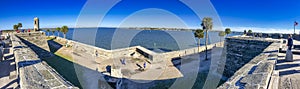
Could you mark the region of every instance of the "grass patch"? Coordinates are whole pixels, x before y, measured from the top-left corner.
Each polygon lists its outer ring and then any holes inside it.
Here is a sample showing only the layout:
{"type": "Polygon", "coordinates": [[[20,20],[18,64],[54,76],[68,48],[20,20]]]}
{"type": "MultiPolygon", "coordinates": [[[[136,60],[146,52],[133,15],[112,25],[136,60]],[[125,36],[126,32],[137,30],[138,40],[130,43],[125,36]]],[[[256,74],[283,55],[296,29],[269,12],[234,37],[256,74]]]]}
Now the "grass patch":
{"type": "Polygon", "coordinates": [[[61,76],[62,76],[67,80],[76,86],[80,88],[81,88],[81,86],[79,80],[78,80],[76,72],[74,67],[74,63],[63,58],[58,56],[55,56],[51,57],[42,59],[45,61],[58,72],[59,72],[61,76]]]}
{"type": "Polygon", "coordinates": [[[69,61],[74,62],[73,58],[71,58],[73,57],[69,55],[65,55],[59,52],[56,52],[55,55],[59,56],[69,61]]]}
{"type": "Polygon", "coordinates": [[[143,62],[143,60],[138,58],[132,58],[132,61],[135,62],[143,62]]]}
{"type": "Polygon", "coordinates": [[[55,40],[55,37],[51,37],[49,36],[45,39],[48,40],[55,40]]]}

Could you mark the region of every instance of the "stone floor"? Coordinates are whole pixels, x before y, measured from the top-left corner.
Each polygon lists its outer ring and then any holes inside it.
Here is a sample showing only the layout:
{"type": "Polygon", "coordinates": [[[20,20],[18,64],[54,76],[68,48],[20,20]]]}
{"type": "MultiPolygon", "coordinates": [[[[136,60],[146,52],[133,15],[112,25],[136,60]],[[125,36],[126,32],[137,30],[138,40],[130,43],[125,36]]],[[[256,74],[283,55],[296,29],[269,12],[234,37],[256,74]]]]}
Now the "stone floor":
{"type": "Polygon", "coordinates": [[[18,78],[17,80],[16,66],[15,62],[11,48],[5,48],[4,53],[5,53],[4,56],[4,60],[0,62],[0,89],[14,88],[18,87],[18,82],[17,84],[18,78]]]}
{"type": "Polygon", "coordinates": [[[293,55],[294,59],[294,61],[292,62],[286,62],[285,59],[285,54],[283,53],[279,53],[279,58],[277,62],[276,67],[275,74],[276,72],[279,77],[278,80],[279,81],[278,84],[278,89],[300,89],[300,84],[299,86],[300,80],[300,55],[295,55],[295,54],[293,55]]]}
{"type": "MultiPolygon", "coordinates": [[[[296,53],[300,51],[299,49],[294,49],[292,50],[294,54],[293,55],[293,62],[289,62],[285,61],[285,54],[286,56],[285,52],[284,54],[286,47],[283,47],[283,50],[284,52],[278,54],[278,60],[276,65],[275,70],[273,74],[272,80],[276,82],[273,82],[271,89],[300,89],[300,55],[296,53]]],[[[294,41],[294,44],[300,44],[300,41],[294,41]]],[[[282,45],[285,46],[285,44],[282,45]]]]}

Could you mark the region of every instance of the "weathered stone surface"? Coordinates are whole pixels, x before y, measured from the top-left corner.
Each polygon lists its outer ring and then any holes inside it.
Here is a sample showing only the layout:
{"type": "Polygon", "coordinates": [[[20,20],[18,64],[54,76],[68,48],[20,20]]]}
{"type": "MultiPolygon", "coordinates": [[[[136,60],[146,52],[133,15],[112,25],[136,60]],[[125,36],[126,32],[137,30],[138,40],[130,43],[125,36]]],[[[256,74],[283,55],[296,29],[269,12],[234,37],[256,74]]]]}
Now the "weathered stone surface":
{"type": "MultiPolygon", "coordinates": [[[[33,50],[27,46],[32,46],[33,44],[26,45],[29,44],[21,40],[17,37],[16,36],[12,36],[12,45],[14,49],[14,54],[16,62],[17,70],[19,74],[20,82],[20,88],[23,89],[70,89],[77,89],[77,87],[76,87],[61,77],[60,76],[55,70],[50,67],[47,63],[42,61],[36,53],[37,50],[33,50]]],[[[18,34],[21,35],[23,34],[18,34]]]]}
{"type": "Polygon", "coordinates": [[[274,68],[274,64],[270,62],[266,62],[264,63],[263,63],[259,65],[258,66],[254,72],[255,73],[267,73],[271,72],[274,68]]]}
{"type": "MultiPolygon", "coordinates": [[[[272,42],[266,41],[259,39],[258,40],[253,38],[245,38],[231,37],[233,38],[228,38],[226,39],[227,55],[226,60],[225,71],[223,75],[229,77],[233,75],[234,73],[235,72],[251,60],[258,55],[264,51],[271,43],[272,42]]],[[[253,63],[255,63],[261,60],[258,60],[253,63]]]]}
{"type": "Polygon", "coordinates": [[[246,75],[241,81],[241,83],[250,84],[250,85],[261,84],[262,80],[264,80],[265,77],[266,79],[266,74],[248,74],[250,75],[246,75]]]}
{"type": "Polygon", "coordinates": [[[274,66],[275,65],[278,53],[279,45],[276,40],[274,40],[255,39],[252,37],[235,37],[231,38],[227,38],[226,43],[230,45],[226,45],[227,47],[227,57],[224,76],[232,75],[227,81],[227,82],[217,88],[220,89],[230,89],[233,87],[237,87],[240,89],[266,89],[268,85],[268,81],[270,80],[271,73],[273,72],[274,66]]]}
{"type": "Polygon", "coordinates": [[[259,89],[259,85],[255,84],[252,85],[246,84],[244,88],[245,89],[259,89]]]}

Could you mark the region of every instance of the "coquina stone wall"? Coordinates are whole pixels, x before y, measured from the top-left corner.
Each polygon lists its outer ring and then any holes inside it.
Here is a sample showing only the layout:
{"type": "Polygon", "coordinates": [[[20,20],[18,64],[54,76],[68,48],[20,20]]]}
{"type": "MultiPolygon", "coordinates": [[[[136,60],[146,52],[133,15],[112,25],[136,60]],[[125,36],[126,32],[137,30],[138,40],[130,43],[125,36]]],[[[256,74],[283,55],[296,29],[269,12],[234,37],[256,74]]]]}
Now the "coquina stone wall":
{"type": "Polygon", "coordinates": [[[223,75],[227,77],[229,77],[231,76],[239,69],[254,58],[256,56],[260,54],[266,48],[272,43],[268,41],[258,40],[254,39],[250,37],[244,38],[232,37],[234,38],[227,38],[226,41],[226,45],[227,49],[225,70],[223,71],[225,71],[223,75]]]}
{"type": "Polygon", "coordinates": [[[230,77],[224,84],[217,88],[220,89],[267,89],[269,81],[270,81],[271,75],[274,69],[275,64],[278,57],[278,52],[280,44],[278,41],[262,39],[251,37],[234,37],[230,38],[227,38],[225,43],[227,47],[227,56],[224,73],[224,76],[230,77]]]}
{"type": "Polygon", "coordinates": [[[273,33],[248,33],[247,36],[252,36],[256,37],[269,38],[278,39],[282,38],[283,39],[287,39],[289,35],[292,35],[293,37],[293,39],[300,40],[300,36],[297,32],[297,34],[287,34],[273,33]]]}
{"type": "MultiPolygon", "coordinates": [[[[148,58],[150,61],[155,62],[159,62],[166,59],[170,59],[184,56],[198,53],[198,47],[197,47],[186,49],[175,51],[168,52],[162,53],[157,53],[147,49],[141,46],[136,46],[125,48],[110,50],[108,50],[90,45],[70,40],[63,39],[63,38],[58,37],[56,38],[63,41],[67,41],[66,43],[73,48],[73,51],[79,54],[92,54],[92,55],[100,57],[104,59],[108,59],[126,57],[132,57],[132,54],[135,54],[139,56],[140,57],[142,56],[148,58]]],[[[225,42],[219,42],[217,43],[208,45],[208,49],[213,49],[211,48],[219,46],[217,47],[223,46],[223,43],[225,42]]],[[[205,47],[203,46],[199,48],[199,52],[201,52],[205,51],[205,47]]]]}
{"type": "MultiPolygon", "coordinates": [[[[12,42],[12,46],[14,50],[14,56],[15,58],[17,71],[19,79],[20,88],[23,89],[78,89],[80,88],[76,87],[68,81],[64,79],[61,75],[45,62],[40,59],[36,52],[31,48],[32,44],[30,44],[12,34],[11,38],[12,42]]],[[[16,35],[23,37],[27,37],[29,35],[27,34],[21,34],[21,33],[16,35]]],[[[42,36],[41,34],[39,35],[35,34],[36,38],[38,36],[42,36]]]]}

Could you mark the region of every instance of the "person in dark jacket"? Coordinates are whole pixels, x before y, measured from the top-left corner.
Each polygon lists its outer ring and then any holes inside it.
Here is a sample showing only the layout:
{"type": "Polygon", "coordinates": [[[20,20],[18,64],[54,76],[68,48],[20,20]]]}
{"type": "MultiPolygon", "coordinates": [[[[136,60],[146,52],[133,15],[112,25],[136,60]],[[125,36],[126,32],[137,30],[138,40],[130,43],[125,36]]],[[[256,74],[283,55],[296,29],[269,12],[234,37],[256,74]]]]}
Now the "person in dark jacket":
{"type": "Polygon", "coordinates": [[[292,35],[289,35],[287,46],[288,46],[288,50],[292,50],[293,42],[292,35]]]}
{"type": "Polygon", "coordinates": [[[293,60],[293,54],[291,50],[292,50],[293,42],[292,36],[290,34],[288,40],[287,44],[288,48],[286,52],[286,58],[285,56],[286,61],[292,62],[293,60]]]}

